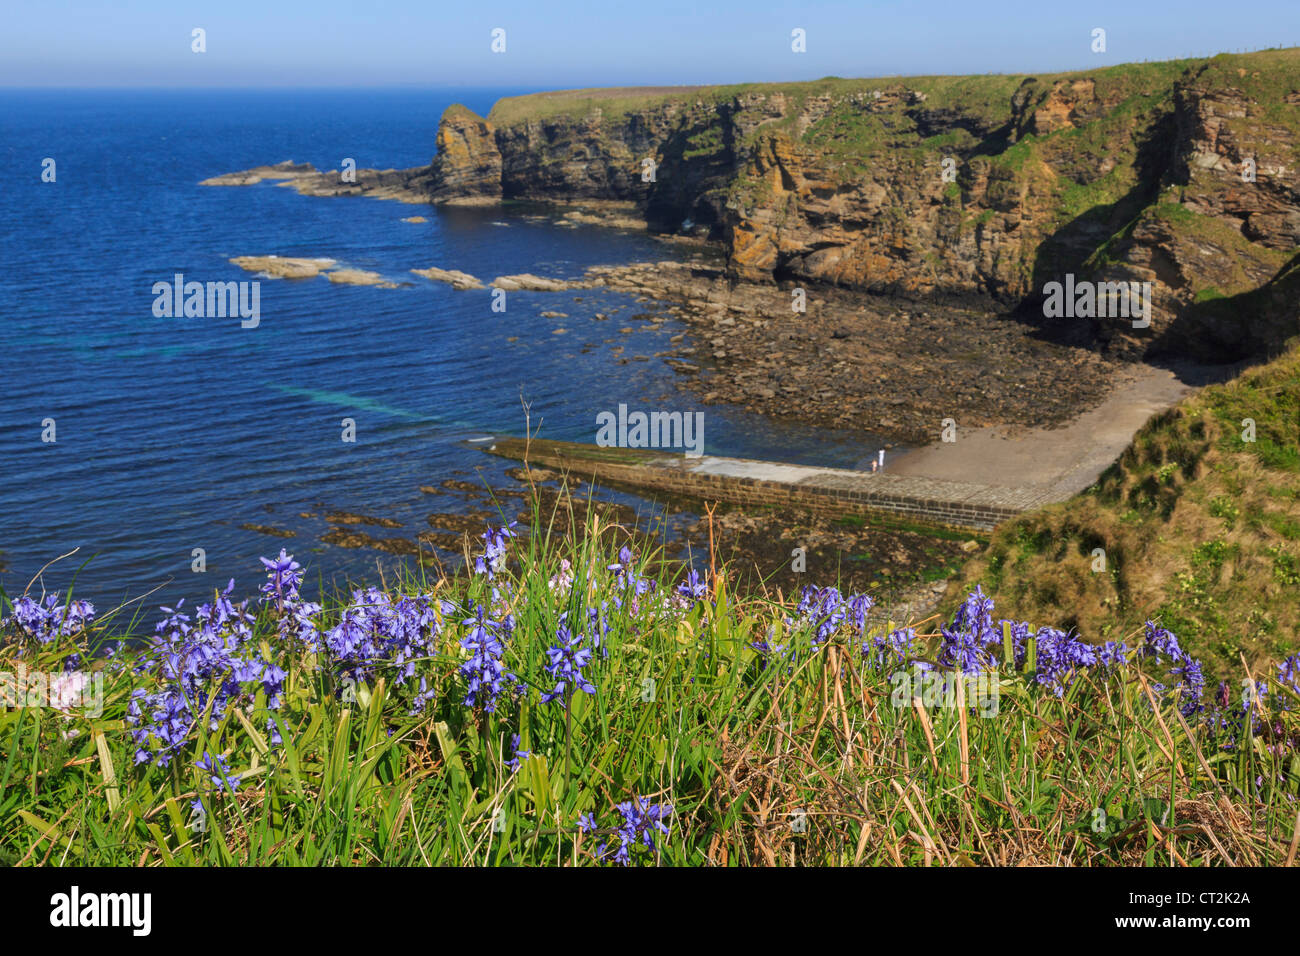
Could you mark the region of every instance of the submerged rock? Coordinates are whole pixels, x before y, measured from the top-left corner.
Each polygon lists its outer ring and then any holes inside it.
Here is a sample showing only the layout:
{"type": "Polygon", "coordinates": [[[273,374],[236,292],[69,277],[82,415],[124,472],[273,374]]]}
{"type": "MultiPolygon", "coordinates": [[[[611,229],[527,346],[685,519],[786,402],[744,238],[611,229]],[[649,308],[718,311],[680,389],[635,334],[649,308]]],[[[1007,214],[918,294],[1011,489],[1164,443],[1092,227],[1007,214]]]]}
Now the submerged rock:
{"type": "Polygon", "coordinates": [[[290,530],[252,523],[245,523],[240,525],[241,529],[248,530],[267,535],[282,538],[288,538],[296,536],[296,532],[290,530]]]}
{"type": "Polygon", "coordinates": [[[313,278],[336,264],[336,260],[327,258],[299,258],[270,256],[241,256],[228,260],[246,271],[263,273],[273,278],[313,278]]]}
{"type": "Polygon", "coordinates": [[[484,288],[483,282],[474,276],[458,270],[447,270],[435,267],[431,267],[427,269],[411,269],[412,273],[431,280],[451,284],[454,289],[463,290],[484,288]]]}
{"type": "Polygon", "coordinates": [[[393,519],[373,517],[349,512],[334,511],[326,515],[326,520],[332,524],[362,524],[373,525],[388,528],[402,528],[402,522],[393,519]]]}
{"type": "Polygon", "coordinates": [[[353,285],[377,286],[381,288],[398,288],[401,284],[387,279],[378,273],[371,271],[348,268],[343,268],[324,273],[331,283],[353,285]]]}
{"type": "Polygon", "coordinates": [[[542,277],[527,273],[497,277],[491,284],[494,288],[510,291],[522,290],[533,291],[562,291],[573,289],[589,288],[592,284],[587,280],[570,280],[542,277]]]}
{"type": "Polygon", "coordinates": [[[295,178],[299,176],[318,173],[311,163],[296,164],[289,160],[273,165],[266,165],[247,170],[224,174],[201,181],[199,185],[210,186],[237,186],[252,185],[265,180],[285,180],[295,178]]]}

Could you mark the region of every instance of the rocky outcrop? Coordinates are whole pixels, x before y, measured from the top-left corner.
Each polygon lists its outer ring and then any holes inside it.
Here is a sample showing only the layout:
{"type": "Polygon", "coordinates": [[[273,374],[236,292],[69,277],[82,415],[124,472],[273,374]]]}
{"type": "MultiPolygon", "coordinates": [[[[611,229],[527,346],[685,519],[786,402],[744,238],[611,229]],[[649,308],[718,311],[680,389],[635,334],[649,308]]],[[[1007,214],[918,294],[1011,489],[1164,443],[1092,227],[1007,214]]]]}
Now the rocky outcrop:
{"type": "Polygon", "coordinates": [[[434,201],[451,202],[467,202],[498,199],[502,196],[502,158],[496,144],[494,126],[464,107],[452,106],[443,113],[437,133],[437,153],[432,162],[432,185],[430,196],[434,201]]]}
{"type": "Polygon", "coordinates": [[[299,258],[270,256],[243,256],[231,258],[230,262],[245,270],[271,278],[297,279],[312,278],[324,275],[332,284],[376,286],[382,288],[397,288],[402,284],[394,282],[375,272],[340,266],[336,260],[329,258],[299,258]]]}
{"type": "Polygon", "coordinates": [[[275,185],[291,188],[303,195],[324,197],[341,196],[366,196],[371,198],[395,200],[411,204],[424,204],[428,202],[432,185],[432,167],[380,170],[363,168],[349,171],[346,178],[341,170],[317,170],[311,163],[295,164],[290,160],[279,164],[230,173],[203,180],[198,184],[206,186],[244,186],[255,185],[267,180],[278,181],[275,185]]]}
{"type": "Polygon", "coordinates": [[[583,91],[503,99],[486,119],[455,106],[443,117],[429,183],[436,202],[476,202],[510,199],[630,203],[653,231],[707,236],[723,243],[732,280],[828,285],[913,299],[1018,309],[1031,321],[1041,313],[1045,286],[1070,274],[1078,281],[1151,282],[1150,327],[1137,329],[1127,318],[1080,318],[1081,335],[1120,353],[1170,352],[1202,358],[1236,359],[1274,346],[1300,328],[1285,276],[1300,243],[1300,51],[1284,50],[1184,63],[1143,64],[1048,78],[996,76],[847,81],[684,90],[583,91]]]}
{"type": "Polygon", "coordinates": [[[329,258],[300,258],[271,256],[242,256],[231,258],[230,262],[247,271],[255,272],[274,278],[314,278],[337,264],[336,260],[329,258]]]}
{"type": "Polygon", "coordinates": [[[298,177],[318,173],[311,163],[296,164],[291,159],[277,164],[258,167],[243,171],[220,175],[201,181],[199,185],[210,186],[238,186],[253,185],[266,180],[290,180],[298,177]]]}
{"type": "Polygon", "coordinates": [[[459,270],[446,270],[436,267],[431,267],[426,269],[415,269],[409,270],[415,274],[436,281],[448,283],[455,289],[459,290],[480,289],[484,288],[483,282],[474,276],[459,270]]]}

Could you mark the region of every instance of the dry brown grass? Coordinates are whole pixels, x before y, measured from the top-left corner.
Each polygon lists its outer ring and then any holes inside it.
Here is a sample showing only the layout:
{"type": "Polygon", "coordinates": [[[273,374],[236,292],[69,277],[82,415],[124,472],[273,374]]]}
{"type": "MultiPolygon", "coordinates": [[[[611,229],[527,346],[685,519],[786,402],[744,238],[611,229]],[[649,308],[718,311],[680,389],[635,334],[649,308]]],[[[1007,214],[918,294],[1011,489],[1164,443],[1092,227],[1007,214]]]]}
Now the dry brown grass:
{"type": "Polygon", "coordinates": [[[1237,670],[1239,652],[1253,665],[1296,652],[1300,621],[1296,569],[1300,569],[1300,469],[1292,465],[1300,440],[1300,350],[1293,348],[1288,354],[1225,385],[1208,388],[1151,419],[1119,460],[1087,493],[1024,517],[1000,527],[986,551],[969,562],[944,598],[954,605],[969,587],[981,582],[1010,616],[1070,627],[1097,639],[1118,637],[1151,618],[1172,629],[1219,674],[1237,670]],[[1241,440],[1241,418],[1255,418],[1258,441],[1252,445],[1241,440]],[[1094,571],[1095,548],[1105,550],[1105,572],[1094,571]]]}

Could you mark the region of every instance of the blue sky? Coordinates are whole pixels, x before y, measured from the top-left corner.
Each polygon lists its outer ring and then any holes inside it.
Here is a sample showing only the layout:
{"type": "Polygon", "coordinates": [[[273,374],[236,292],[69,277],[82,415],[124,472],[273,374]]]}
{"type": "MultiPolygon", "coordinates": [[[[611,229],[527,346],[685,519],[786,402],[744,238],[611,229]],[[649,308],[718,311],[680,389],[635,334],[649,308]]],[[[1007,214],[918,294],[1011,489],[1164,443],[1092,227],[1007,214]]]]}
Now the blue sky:
{"type": "Polygon", "coordinates": [[[912,0],[792,3],[734,0],[713,4],[663,0],[444,2],[440,0],[225,0],[203,4],[178,0],[41,0],[8,4],[0,34],[0,86],[359,87],[396,85],[555,88],[633,84],[690,84],[937,73],[1045,72],[1275,46],[1300,45],[1300,0],[1255,0],[1240,4],[1206,0],[1074,0],[931,2],[912,0]],[[1107,30],[1107,52],[1091,52],[1091,32],[1098,27],[1107,30]],[[807,53],[791,52],[791,30],[806,30],[807,53]],[[491,53],[491,30],[506,29],[506,52],[491,53]],[[191,52],[191,30],[205,29],[207,52],[191,52]]]}

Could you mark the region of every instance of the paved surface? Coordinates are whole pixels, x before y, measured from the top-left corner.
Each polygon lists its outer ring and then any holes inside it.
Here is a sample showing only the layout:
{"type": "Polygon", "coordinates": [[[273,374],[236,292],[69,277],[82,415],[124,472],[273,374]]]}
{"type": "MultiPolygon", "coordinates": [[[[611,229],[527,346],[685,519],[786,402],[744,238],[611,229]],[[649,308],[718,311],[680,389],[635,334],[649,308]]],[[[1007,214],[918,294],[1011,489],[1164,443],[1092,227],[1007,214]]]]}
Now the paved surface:
{"type": "Polygon", "coordinates": [[[605,483],[752,506],[797,506],[837,513],[889,512],[912,520],[987,531],[1003,520],[1046,501],[1045,490],[996,486],[983,483],[797,465],[713,456],[691,458],[672,453],[599,448],[581,444],[533,440],[526,446],[522,439],[498,438],[483,450],[605,483]]]}
{"type": "Polygon", "coordinates": [[[673,467],[696,475],[713,475],[792,485],[805,489],[824,491],[838,498],[844,493],[858,492],[871,497],[894,496],[924,501],[940,501],[1021,511],[1049,501],[1049,489],[1040,487],[1011,487],[923,476],[894,474],[889,471],[875,473],[844,469],[822,468],[712,456],[705,456],[697,459],[669,459],[648,463],[648,467],[673,467]]]}
{"type": "Polygon", "coordinates": [[[843,513],[892,512],[908,519],[986,531],[1018,513],[1067,499],[1089,487],[1123,453],[1137,430],[1155,413],[1173,405],[1197,387],[1226,377],[1228,370],[1189,366],[1175,370],[1136,365],[1103,403],[1063,427],[1010,430],[995,427],[962,431],[959,419],[957,440],[913,450],[886,462],[886,470],[878,473],[713,456],[690,458],[666,451],[607,448],[571,443],[500,438],[484,450],[604,482],[753,506],[803,506],[843,513]]]}
{"type": "Polygon", "coordinates": [[[1154,414],[1173,405],[1200,385],[1226,377],[1223,371],[1191,366],[1177,370],[1137,365],[1101,405],[1081,414],[1066,426],[1054,428],[1030,428],[1013,431],[1000,427],[965,430],[959,426],[955,443],[937,443],[905,453],[887,463],[890,474],[958,479],[994,485],[1038,489],[1047,501],[1064,500],[1086,489],[1122,454],[1139,428],[1154,414]]]}

